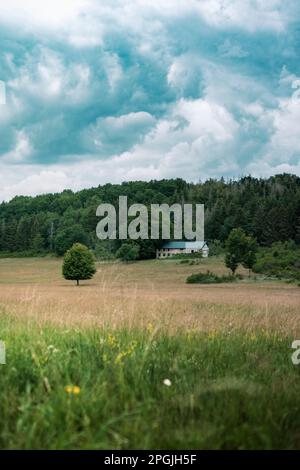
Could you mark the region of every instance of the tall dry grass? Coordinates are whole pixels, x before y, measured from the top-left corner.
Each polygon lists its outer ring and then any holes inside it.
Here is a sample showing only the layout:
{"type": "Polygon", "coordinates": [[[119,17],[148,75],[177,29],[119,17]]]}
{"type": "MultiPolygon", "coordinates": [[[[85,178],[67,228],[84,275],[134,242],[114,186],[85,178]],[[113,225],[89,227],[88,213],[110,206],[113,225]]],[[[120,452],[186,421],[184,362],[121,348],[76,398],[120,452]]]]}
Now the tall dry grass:
{"type": "Polygon", "coordinates": [[[186,285],[185,280],[188,275],[208,268],[223,274],[225,269],[220,261],[216,260],[203,261],[200,266],[192,266],[180,265],[177,261],[159,262],[142,262],[131,264],[102,263],[98,265],[98,271],[94,279],[83,283],[79,288],[61,277],[61,261],[53,259],[24,260],[0,260],[0,308],[11,315],[34,320],[38,323],[50,322],[57,325],[82,327],[89,326],[117,328],[147,328],[148,325],[171,332],[181,331],[182,329],[207,332],[212,331],[256,330],[277,331],[286,335],[296,335],[300,333],[300,291],[298,287],[278,282],[245,281],[232,285],[210,286],[186,285]]]}

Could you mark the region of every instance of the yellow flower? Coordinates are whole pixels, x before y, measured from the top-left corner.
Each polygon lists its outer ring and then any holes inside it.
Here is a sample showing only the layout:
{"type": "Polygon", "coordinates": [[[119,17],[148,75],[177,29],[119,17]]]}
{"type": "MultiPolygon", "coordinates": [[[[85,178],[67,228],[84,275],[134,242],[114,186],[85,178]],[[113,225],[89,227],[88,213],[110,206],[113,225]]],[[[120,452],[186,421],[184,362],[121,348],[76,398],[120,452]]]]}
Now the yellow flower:
{"type": "Polygon", "coordinates": [[[116,346],[117,346],[117,340],[115,336],[111,334],[109,334],[108,337],[107,342],[110,347],[113,348],[116,346]]]}
{"type": "Polygon", "coordinates": [[[122,351],[116,356],[115,360],[115,364],[119,364],[122,363],[123,359],[127,357],[127,356],[131,356],[134,352],[138,344],[137,341],[132,341],[129,346],[127,350],[123,351],[122,351]]]}
{"type": "Polygon", "coordinates": [[[72,392],[72,386],[69,385],[65,387],[65,391],[69,394],[73,393],[72,392]]]}
{"type": "Polygon", "coordinates": [[[75,385],[76,386],[69,385],[65,387],[65,391],[70,395],[79,395],[81,390],[80,387],[75,385]]]}
{"type": "Polygon", "coordinates": [[[76,395],[80,394],[80,390],[81,391],[79,386],[74,386],[73,389],[73,394],[76,395]]]}
{"type": "Polygon", "coordinates": [[[152,323],[150,323],[147,325],[147,329],[148,333],[152,333],[154,329],[154,327],[152,323]]]}
{"type": "Polygon", "coordinates": [[[120,352],[117,356],[115,360],[115,364],[120,364],[122,362],[123,358],[125,358],[127,354],[126,352],[120,352]]]}

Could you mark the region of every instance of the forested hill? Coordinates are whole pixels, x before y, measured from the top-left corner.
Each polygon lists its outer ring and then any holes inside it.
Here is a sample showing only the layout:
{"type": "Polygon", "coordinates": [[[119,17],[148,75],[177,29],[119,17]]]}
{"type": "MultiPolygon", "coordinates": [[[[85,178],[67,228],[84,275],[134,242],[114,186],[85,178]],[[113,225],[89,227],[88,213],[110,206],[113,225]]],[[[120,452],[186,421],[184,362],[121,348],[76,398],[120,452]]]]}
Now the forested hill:
{"type": "MultiPolygon", "coordinates": [[[[143,182],[128,182],[118,185],[108,184],[76,192],[66,190],[59,194],[50,194],[33,197],[16,197],[9,202],[0,204],[0,252],[28,252],[35,253],[55,252],[60,255],[75,241],[83,242],[95,249],[100,244],[95,235],[96,226],[99,219],[95,215],[97,206],[104,202],[118,206],[118,195],[128,195],[128,203],[143,203],[147,205],[154,203],[166,203],[171,204],[177,202],[204,203],[206,211],[206,239],[225,241],[232,228],[241,227],[248,233],[256,237],[260,244],[269,245],[277,241],[294,240],[300,244],[300,178],[294,175],[284,174],[265,179],[245,177],[237,181],[209,180],[203,183],[191,184],[180,179],[143,182]]],[[[153,251],[153,243],[149,242],[148,247],[141,251],[144,257],[150,256],[153,251]]]]}

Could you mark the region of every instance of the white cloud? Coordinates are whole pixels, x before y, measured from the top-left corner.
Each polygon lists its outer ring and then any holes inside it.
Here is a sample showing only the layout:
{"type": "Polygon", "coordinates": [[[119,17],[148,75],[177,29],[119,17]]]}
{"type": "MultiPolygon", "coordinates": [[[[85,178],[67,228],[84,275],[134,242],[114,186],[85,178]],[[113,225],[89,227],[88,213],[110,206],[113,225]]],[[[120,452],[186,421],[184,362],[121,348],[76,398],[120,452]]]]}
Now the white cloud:
{"type": "MultiPolygon", "coordinates": [[[[21,26],[23,32],[34,34],[41,33],[55,35],[58,40],[66,40],[75,47],[92,47],[102,45],[102,30],[100,21],[92,16],[93,6],[98,3],[93,0],[53,0],[49,1],[33,0],[1,0],[0,5],[0,24],[9,25],[14,27],[21,26]]],[[[17,36],[19,31],[16,31],[17,36]]]]}
{"type": "MultiPolygon", "coordinates": [[[[264,71],[261,65],[263,54],[257,59],[251,47],[251,37],[257,32],[273,32],[273,38],[281,37],[291,19],[293,0],[166,0],[162,2],[150,0],[53,0],[49,3],[38,0],[0,0],[0,27],[6,26],[17,40],[25,35],[24,47],[16,48],[0,58],[8,76],[13,77],[7,84],[8,95],[7,106],[0,106],[1,148],[14,148],[1,156],[0,198],[9,198],[16,194],[33,194],[50,191],[59,191],[67,187],[78,189],[107,181],[116,182],[131,179],[144,179],[181,176],[189,180],[237,174],[244,170],[255,175],[268,175],[280,170],[300,172],[299,163],[300,141],[299,137],[300,107],[292,98],[282,98],[298,78],[285,67],[282,71],[278,88],[282,93],[270,88],[274,78],[273,63],[264,71]],[[186,19],[194,17],[205,32],[194,40],[189,38],[186,19]],[[77,141],[86,154],[64,155],[64,140],[73,142],[72,153],[77,141]],[[54,164],[24,165],[33,156],[61,162],[54,164]],[[242,154],[241,148],[248,145],[251,152],[242,154]],[[180,42],[175,38],[179,28],[180,42]],[[206,51],[206,41],[212,41],[206,51]],[[95,51],[83,50],[96,47],[95,51]],[[256,70],[262,75],[254,76],[256,70]]],[[[266,33],[266,48],[270,52],[270,35],[266,33]]]]}
{"type": "Polygon", "coordinates": [[[63,57],[57,52],[45,47],[40,47],[35,55],[27,55],[25,64],[19,68],[15,68],[15,78],[9,81],[7,85],[14,95],[19,93],[24,96],[29,95],[30,99],[39,100],[42,102],[47,102],[51,105],[56,101],[62,102],[73,105],[85,102],[89,98],[90,92],[90,70],[88,65],[77,63],[72,63],[67,66],[64,61],[63,57]]]}
{"type": "Polygon", "coordinates": [[[271,29],[278,31],[283,31],[286,25],[291,19],[288,15],[286,4],[291,4],[291,0],[284,3],[280,0],[184,0],[164,0],[163,2],[147,0],[119,0],[115,3],[108,0],[57,0],[46,2],[38,0],[2,0],[0,4],[0,22],[14,25],[18,24],[24,26],[24,18],[26,18],[26,29],[30,32],[43,30],[58,33],[67,38],[69,42],[78,47],[88,47],[102,44],[102,35],[109,23],[127,25],[132,31],[146,34],[150,31],[161,27],[158,18],[173,17],[181,17],[185,14],[196,14],[205,20],[208,24],[217,28],[227,28],[236,27],[251,31],[271,29]]]}
{"type": "Polygon", "coordinates": [[[137,112],[135,113],[133,112],[128,114],[117,117],[108,117],[103,119],[103,122],[114,131],[125,130],[129,127],[136,127],[147,125],[154,125],[155,119],[149,113],[145,112],[137,112]]]}
{"type": "Polygon", "coordinates": [[[290,18],[287,15],[287,10],[283,5],[282,0],[202,0],[197,2],[197,8],[207,23],[213,26],[223,28],[229,28],[236,27],[250,31],[265,30],[270,30],[283,31],[290,18]]]}
{"type": "Polygon", "coordinates": [[[292,97],[288,99],[281,99],[279,108],[268,113],[272,119],[274,128],[274,132],[265,153],[264,160],[274,165],[285,164],[285,163],[294,165],[292,162],[296,160],[300,163],[300,140],[299,136],[300,110],[300,100],[296,97],[292,97]]]}
{"type": "Polygon", "coordinates": [[[249,55],[241,46],[237,44],[233,44],[231,40],[230,39],[226,39],[224,43],[219,47],[219,53],[220,53],[222,57],[229,58],[244,58],[248,56],[249,55]]]}
{"type": "MultiPolygon", "coordinates": [[[[73,163],[54,165],[49,166],[47,171],[43,171],[41,165],[35,165],[30,168],[20,166],[20,177],[7,170],[0,192],[0,199],[7,199],[16,194],[36,194],[49,191],[59,191],[65,188],[78,189],[106,182],[119,182],[132,179],[145,179],[181,176],[191,180],[212,176],[217,173],[221,175],[225,168],[236,169],[233,153],[229,151],[234,143],[234,139],[238,129],[238,125],[228,111],[221,106],[201,99],[197,100],[185,100],[181,99],[172,109],[168,118],[161,119],[153,129],[149,131],[142,142],[134,146],[131,150],[104,160],[93,159],[87,155],[78,161],[74,155],[73,163]],[[218,163],[219,167],[215,170],[215,162],[223,160],[224,164],[218,163]],[[24,178],[24,172],[32,172],[24,178]]],[[[147,113],[141,112],[106,119],[106,123],[116,132],[125,130],[129,127],[147,123],[152,126],[155,122],[152,116],[147,113]]]]}
{"type": "Polygon", "coordinates": [[[67,187],[72,186],[72,181],[63,170],[41,170],[37,167],[27,168],[29,167],[23,167],[21,172],[18,167],[18,175],[22,175],[21,177],[16,175],[15,167],[9,167],[11,168],[2,167],[0,173],[1,190],[0,191],[0,200],[9,200],[16,195],[34,196],[33,195],[63,191],[67,187]],[[36,173],[25,175],[33,171],[38,171],[36,173]]]}
{"type": "Polygon", "coordinates": [[[124,78],[124,74],[120,60],[117,54],[105,52],[103,56],[103,65],[109,85],[111,92],[114,92],[118,85],[122,80],[124,78]]]}
{"type": "Polygon", "coordinates": [[[7,153],[1,156],[1,161],[9,163],[15,163],[22,162],[32,155],[33,149],[29,138],[24,130],[16,131],[16,141],[14,149],[7,153]]]}
{"type": "Polygon", "coordinates": [[[98,118],[95,123],[87,127],[81,134],[81,140],[85,148],[91,151],[108,157],[118,149],[120,152],[131,147],[143,137],[155,124],[155,118],[150,114],[146,112],[133,112],[125,115],[117,116],[118,117],[112,116],[104,118],[98,118]]]}
{"type": "Polygon", "coordinates": [[[13,23],[20,22],[24,22],[24,18],[36,25],[41,24],[45,27],[46,26],[61,25],[72,18],[78,16],[81,11],[87,6],[88,2],[84,0],[51,0],[51,2],[42,2],[39,0],[2,0],[0,4],[0,15],[2,21],[13,23]]]}

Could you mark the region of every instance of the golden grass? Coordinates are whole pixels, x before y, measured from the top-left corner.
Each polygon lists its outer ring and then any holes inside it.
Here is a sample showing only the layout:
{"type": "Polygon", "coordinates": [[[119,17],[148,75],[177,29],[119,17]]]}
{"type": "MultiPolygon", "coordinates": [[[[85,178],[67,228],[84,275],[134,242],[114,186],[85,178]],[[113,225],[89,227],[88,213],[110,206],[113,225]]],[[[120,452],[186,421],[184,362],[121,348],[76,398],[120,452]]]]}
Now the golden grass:
{"type": "Polygon", "coordinates": [[[222,261],[214,259],[202,260],[201,265],[193,266],[181,264],[176,260],[158,261],[147,261],[130,264],[112,263],[99,263],[97,273],[93,280],[84,282],[78,288],[71,282],[64,280],[61,275],[61,259],[0,259],[0,307],[9,314],[32,319],[39,323],[49,321],[59,325],[74,327],[94,326],[116,328],[124,326],[131,328],[162,328],[172,332],[178,330],[211,331],[245,329],[252,331],[260,328],[267,332],[275,330],[283,334],[296,335],[300,332],[300,291],[298,287],[280,282],[271,282],[247,280],[235,284],[213,285],[185,285],[185,278],[193,273],[210,269],[220,274],[226,272],[222,261]]]}

